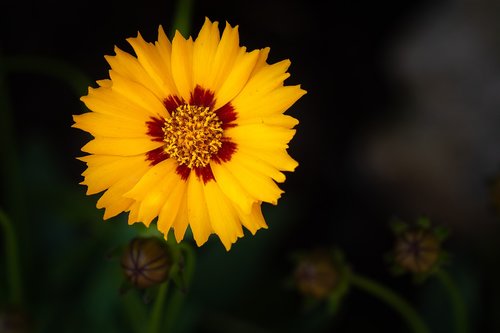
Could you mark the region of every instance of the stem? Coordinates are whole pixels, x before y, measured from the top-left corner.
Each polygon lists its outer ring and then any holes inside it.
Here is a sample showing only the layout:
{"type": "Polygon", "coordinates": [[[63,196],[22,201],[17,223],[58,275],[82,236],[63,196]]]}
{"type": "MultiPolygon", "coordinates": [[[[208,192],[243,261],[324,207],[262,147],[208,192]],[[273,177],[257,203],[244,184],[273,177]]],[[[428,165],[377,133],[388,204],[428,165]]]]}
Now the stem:
{"type": "Polygon", "coordinates": [[[21,304],[22,298],[22,291],[20,275],[20,271],[18,250],[18,246],[14,228],[10,220],[1,208],[0,210],[0,224],[3,228],[5,237],[5,245],[6,263],[7,269],[6,269],[9,288],[11,293],[10,296],[12,304],[21,304]]]}
{"type": "Polygon", "coordinates": [[[455,329],[457,333],[464,333],[468,332],[468,324],[466,306],[461,294],[458,289],[456,285],[451,277],[446,271],[439,269],[436,273],[437,277],[446,289],[453,307],[453,311],[455,322],[455,329]]]}
{"type": "Polygon", "coordinates": [[[399,313],[407,322],[407,323],[414,333],[429,333],[430,331],[417,312],[409,303],[394,292],[386,287],[370,279],[353,273],[351,273],[350,280],[351,284],[369,293],[383,301],[399,313]]]}
{"type": "Polygon", "coordinates": [[[165,281],[167,282],[162,283],[156,298],[152,311],[149,324],[149,328],[148,333],[157,333],[161,332],[164,305],[168,290],[169,285],[169,281],[165,281]]]}
{"type": "Polygon", "coordinates": [[[166,332],[173,331],[174,327],[175,318],[178,318],[180,310],[185,300],[186,294],[189,290],[191,282],[195,267],[196,259],[196,254],[192,247],[188,244],[184,243],[177,244],[177,246],[182,253],[184,257],[184,272],[183,289],[185,289],[181,291],[177,287],[170,299],[167,307],[165,316],[166,326],[166,332]]]}
{"type": "Polygon", "coordinates": [[[190,31],[192,12],[193,4],[194,0],[179,0],[176,6],[176,10],[173,18],[172,37],[177,29],[185,38],[189,35],[190,31]]]}

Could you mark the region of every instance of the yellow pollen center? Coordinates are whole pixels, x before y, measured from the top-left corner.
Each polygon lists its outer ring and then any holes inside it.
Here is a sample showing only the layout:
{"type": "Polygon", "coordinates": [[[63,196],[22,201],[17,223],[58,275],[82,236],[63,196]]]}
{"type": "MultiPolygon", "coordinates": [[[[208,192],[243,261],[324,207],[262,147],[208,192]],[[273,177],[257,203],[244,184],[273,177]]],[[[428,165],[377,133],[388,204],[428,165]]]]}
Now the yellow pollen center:
{"type": "Polygon", "coordinates": [[[164,149],[169,156],[176,159],[180,165],[186,165],[190,168],[197,167],[205,167],[210,161],[212,155],[217,153],[222,144],[221,139],[223,134],[222,123],[214,112],[210,108],[186,104],[178,107],[172,112],[171,117],[165,120],[165,126],[163,127],[165,144],[164,149]]]}

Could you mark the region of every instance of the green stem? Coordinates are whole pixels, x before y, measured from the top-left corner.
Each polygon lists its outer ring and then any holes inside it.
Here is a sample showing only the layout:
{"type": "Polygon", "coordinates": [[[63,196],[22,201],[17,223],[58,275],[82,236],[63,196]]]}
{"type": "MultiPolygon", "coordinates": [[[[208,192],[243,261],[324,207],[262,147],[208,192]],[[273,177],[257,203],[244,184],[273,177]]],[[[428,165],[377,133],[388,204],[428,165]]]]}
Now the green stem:
{"type": "Polygon", "coordinates": [[[21,282],[17,239],[14,228],[10,220],[1,208],[0,211],[0,224],[4,230],[5,242],[6,268],[8,282],[10,293],[10,300],[12,304],[21,304],[22,300],[22,286],[21,282]]]}
{"type": "Polygon", "coordinates": [[[172,38],[177,29],[184,37],[188,36],[190,32],[192,13],[193,4],[194,0],[179,0],[177,3],[173,19],[172,32],[172,38]]]}
{"type": "Polygon", "coordinates": [[[161,330],[162,326],[163,312],[165,300],[168,293],[169,281],[165,281],[167,282],[162,283],[160,287],[159,291],[156,297],[154,305],[152,311],[149,323],[149,328],[148,333],[153,333],[166,332],[161,330]]]}
{"type": "Polygon", "coordinates": [[[430,331],[417,312],[409,303],[394,292],[381,284],[365,277],[352,273],[351,272],[350,279],[351,284],[364,291],[367,292],[383,301],[389,305],[403,317],[414,333],[429,333],[430,331]]]}
{"type": "Polygon", "coordinates": [[[454,317],[455,321],[455,332],[460,333],[464,333],[468,332],[468,324],[466,306],[461,294],[458,289],[456,285],[451,277],[446,271],[439,269],[436,273],[437,278],[438,278],[445,288],[449,296],[450,300],[452,304],[454,317]]]}
{"type": "Polygon", "coordinates": [[[182,253],[184,264],[182,277],[183,277],[183,291],[177,288],[172,295],[167,306],[165,317],[166,332],[174,331],[175,318],[178,318],[180,310],[185,300],[186,294],[189,290],[191,282],[195,267],[196,259],[196,254],[192,247],[188,244],[184,243],[179,243],[181,244],[176,245],[182,253]]]}

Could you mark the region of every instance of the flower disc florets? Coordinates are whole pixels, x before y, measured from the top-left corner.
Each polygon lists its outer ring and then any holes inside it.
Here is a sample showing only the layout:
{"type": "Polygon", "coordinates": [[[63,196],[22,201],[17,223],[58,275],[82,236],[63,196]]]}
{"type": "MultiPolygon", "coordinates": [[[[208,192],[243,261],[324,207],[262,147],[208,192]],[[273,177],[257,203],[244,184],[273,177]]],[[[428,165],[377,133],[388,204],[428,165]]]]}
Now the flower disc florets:
{"type": "Polygon", "coordinates": [[[210,162],[211,156],[217,153],[222,144],[221,139],[223,134],[222,123],[217,116],[210,108],[191,105],[181,105],[172,113],[170,118],[165,119],[164,133],[165,151],[168,155],[177,160],[180,165],[186,165],[190,168],[195,167],[204,167],[210,162]]]}

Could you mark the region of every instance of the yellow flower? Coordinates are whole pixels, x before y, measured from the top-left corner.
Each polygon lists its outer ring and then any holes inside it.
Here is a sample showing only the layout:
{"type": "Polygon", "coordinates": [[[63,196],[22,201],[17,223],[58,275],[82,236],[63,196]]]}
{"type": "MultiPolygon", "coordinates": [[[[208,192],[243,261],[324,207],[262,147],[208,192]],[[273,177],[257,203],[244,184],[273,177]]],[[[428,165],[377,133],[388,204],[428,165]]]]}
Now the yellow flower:
{"type": "Polygon", "coordinates": [[[299,165],[287,153],[288,144],[294,135],[298,120],[283,113],[306,93],[299,85],[284,86],[290,61],[285,60],[272,64],[266,63],[270,48],[249,51],[239,45],[238,26],[232,28],[227,22],[221,37],[217,23],[207,19],[195,40],[184,38],[178,31],[170,42],[161,26],[158,31],[158,41],[153,44],[145,41],[140,34],[127,40],[135,51],[136,57],[115,47],[116,55],[105,57],[110,66],[109,79],[97,81],[98,88],[89,87],[88,95],[80,98],[92,112],[74,116],[74,126],[89,133],[94,137],[81,150],[89,155],[79,158],[87,164],[82,184],[88,186],[87,195],[104,192],[97,202],[97,208],[105,208],[104,220],[123,212],[129,212],[128,223],[143,222],[147,227],[157,217],[157,227],[165,236],[172,227],[176,240],[180,243],[189,225],[198,247],[204,244],[212,233],[216,233],[227,250],[244,234],[242,225],[254,235],[259,228],[268,228],[261,212],[261,205],[264,201],[275,205],[283,192],[276,184],[286,181],[283,171],[292,171],[299,165]]]}

